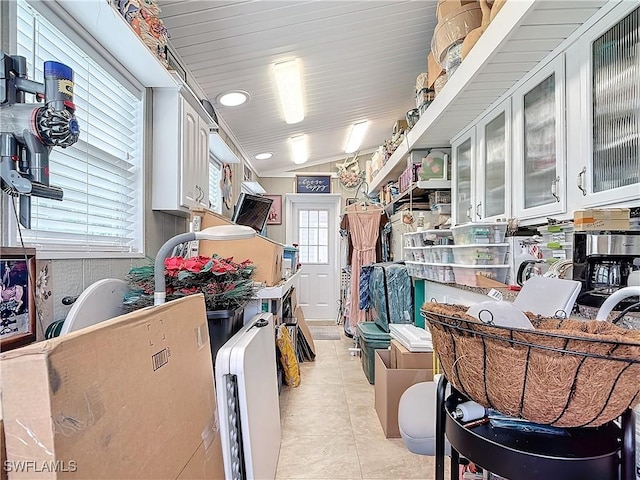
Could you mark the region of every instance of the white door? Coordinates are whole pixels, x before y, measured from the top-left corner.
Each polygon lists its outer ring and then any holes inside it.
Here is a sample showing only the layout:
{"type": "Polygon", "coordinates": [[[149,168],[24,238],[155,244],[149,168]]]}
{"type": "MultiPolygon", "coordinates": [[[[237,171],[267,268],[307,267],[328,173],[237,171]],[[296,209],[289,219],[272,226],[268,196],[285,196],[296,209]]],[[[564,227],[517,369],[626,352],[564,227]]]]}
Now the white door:
{"type": "Polygon", "coordinates": [[[340,206],[341,196],[329,194],[286,194],[286,209],[287,215],[286,236],[288,244],[298,244],[300,262],[302,266],[298,283],[298,303],[302,307],[306,320],[335,320],[337,315],[337,305],[339,280],[338,229],[339,225],[338,214],[340,206]]]}

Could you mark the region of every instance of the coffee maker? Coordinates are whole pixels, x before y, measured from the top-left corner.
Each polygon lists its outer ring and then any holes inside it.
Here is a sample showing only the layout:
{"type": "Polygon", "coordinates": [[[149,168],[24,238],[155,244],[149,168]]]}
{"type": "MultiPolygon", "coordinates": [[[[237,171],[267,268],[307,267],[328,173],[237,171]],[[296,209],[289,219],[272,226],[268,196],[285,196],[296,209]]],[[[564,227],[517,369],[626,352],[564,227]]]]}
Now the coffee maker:
{"type": "MultiPolygon", "coordinates": [[[[631,275],[633,271],[640,271],[640,231],[590,231],[586,232],[574,232],[573,261],[573,279],[582,283],[581,291],[576,301],[580,305],[595,307],[600,307],[607,297],[619,289],[628,286],[630,274],[633,279],[637,274],[631,275]]],[[[616,310],[620,310],[637,302],[637,298],[629,298],[619,304],[616,310]]]]}

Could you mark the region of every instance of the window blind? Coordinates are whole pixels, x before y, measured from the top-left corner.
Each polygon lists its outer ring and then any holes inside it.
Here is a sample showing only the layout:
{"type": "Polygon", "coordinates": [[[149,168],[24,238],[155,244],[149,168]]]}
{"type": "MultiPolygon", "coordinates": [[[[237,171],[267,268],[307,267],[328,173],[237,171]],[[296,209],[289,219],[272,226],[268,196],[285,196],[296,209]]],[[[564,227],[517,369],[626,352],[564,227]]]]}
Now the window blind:
{"type": "Polygon", "coordinates": [[[209,209],[217,213],[222,213],[222,196],[220,184],[222,177],[222,167],[220,163],[214,159],[210,159],[209,166],[209,209]]]}
{"type": "Polygon", "coordinates": [[[24,241],[46,251],[65,251],[140,252],[142,248],[143,207],[142,176],[142,104],[140,92],[130,92],[77,45],[22,0],[18,0],[17,54],[26,57],[30,79],[42,82],[44,61],[53,60],[66,64],[74,70],[74,101],[80,129],[80,140],[70,148],[52,148],[50,156],[50,184],[63,188],[64,198],[61,202],[32,196],[32,229],[22,231],[24,241]]]}

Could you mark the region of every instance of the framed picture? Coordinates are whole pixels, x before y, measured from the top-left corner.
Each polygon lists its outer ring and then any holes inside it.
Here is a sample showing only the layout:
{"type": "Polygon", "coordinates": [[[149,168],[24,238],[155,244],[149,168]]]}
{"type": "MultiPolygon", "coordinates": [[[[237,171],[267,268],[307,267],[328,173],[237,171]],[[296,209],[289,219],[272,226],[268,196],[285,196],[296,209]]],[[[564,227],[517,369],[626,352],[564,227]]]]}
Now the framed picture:
{"type": "Polygon", "coordinates": [[[36,338],[35,279],[35,249],[0,247],[0,350],[4,351],[34,342],[36,338]]]}
{"type": "Polygon", "coordinates": [[[296,193],[331,193],[331,174],[327,175],[296,175],[296,193]]]}
{"type": "Polygon", "coordinates": [[[267,225],[278,225],[282,224],[282,195],[265,195],[265,197],[273,200],[271,208],[269,212],[267,221],[267,225]]]}

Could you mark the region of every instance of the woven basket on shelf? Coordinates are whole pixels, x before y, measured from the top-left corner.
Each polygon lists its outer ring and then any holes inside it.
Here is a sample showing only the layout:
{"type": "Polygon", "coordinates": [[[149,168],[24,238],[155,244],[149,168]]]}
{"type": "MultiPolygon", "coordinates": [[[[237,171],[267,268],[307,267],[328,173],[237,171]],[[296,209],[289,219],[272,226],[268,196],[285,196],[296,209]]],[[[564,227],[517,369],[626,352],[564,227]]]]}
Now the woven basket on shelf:
{"type": "Polygon", "coordinates": [[[552,319],[527,314],[535,327],[534,331],[487,325],[466,314],[467,307],[426,302],[422,311],[433,338],[434,349],[438,354],[444,373],[453,386],[470,399],[508,415],[523,418],[533,422],[563,427],[595,427],[613,420],[626,410],[640,403],[640,331],[627,330],[606,322],[552,319]]]}

